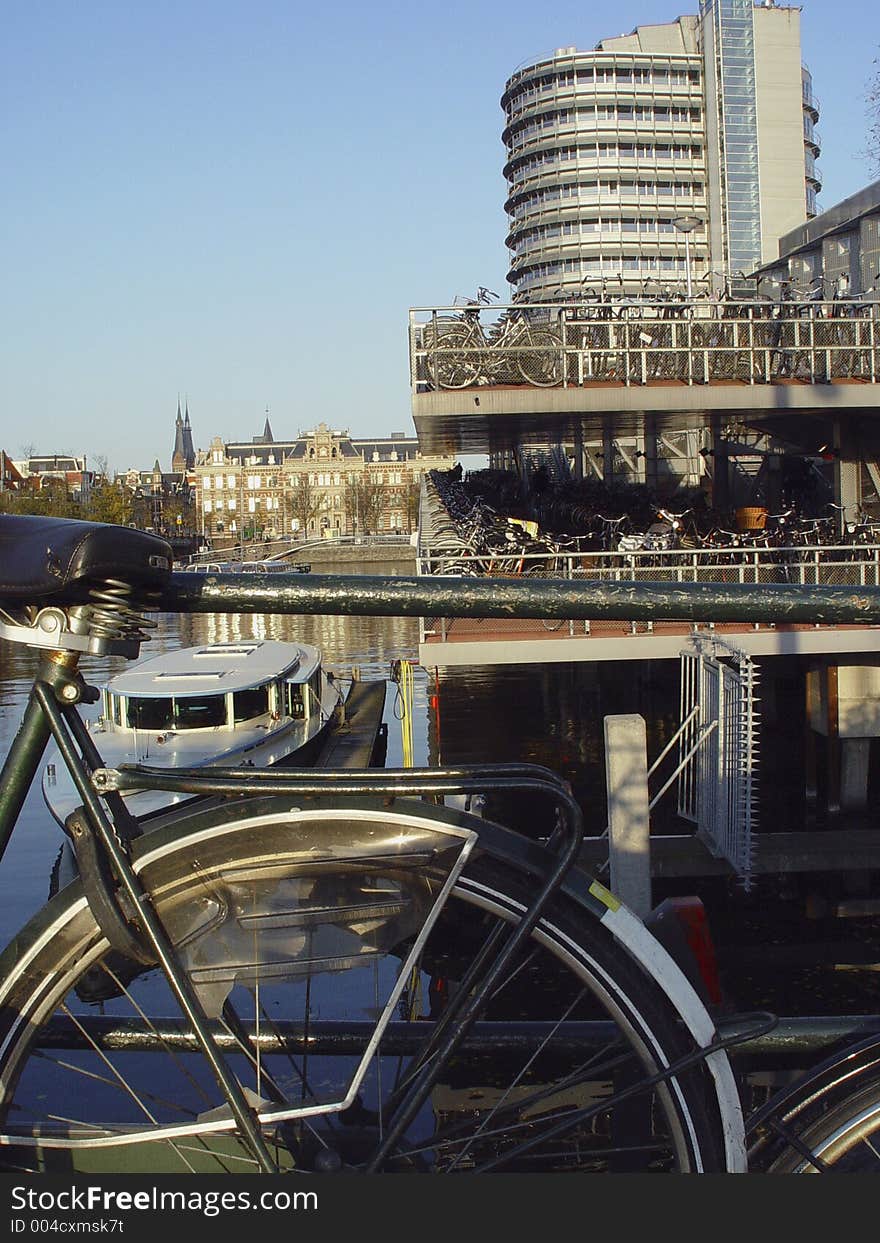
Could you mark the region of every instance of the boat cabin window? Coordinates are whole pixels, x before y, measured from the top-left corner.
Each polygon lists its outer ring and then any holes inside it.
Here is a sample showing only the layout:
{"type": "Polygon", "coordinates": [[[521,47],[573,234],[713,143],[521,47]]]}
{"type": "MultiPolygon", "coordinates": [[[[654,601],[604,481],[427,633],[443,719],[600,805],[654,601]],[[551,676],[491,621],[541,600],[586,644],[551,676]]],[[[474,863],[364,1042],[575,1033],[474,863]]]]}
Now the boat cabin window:
{"type": "Polygon", "coordinates": [[[303,688],[302,684],[296,683],[286,683],[286,711],[289,716],[296,720],[301,720],[307,716],[303,695],[303,688]]]}
{"type": "Polygon", "coordinates": [[[226,700],[224,695],[211,695],[213,696],[189,697],[175,700],[175,729],[207,728],[226,725],[226,700]]]}
{"type": "Polygon", "coordinates": [[[187,696],[175,699],[163,697],[129,697],[127,701],[127,713],[129,726],[139,729],[160,730],[184,730],[225,726],[227,721],[225,695],[207,695],[198,697],[187,696]]]}
{"type": "Polygon", "coordinates": [[[257,687],[235,692],[233,698],[234,721],[236,723],[253,719],[269,712],[269,688],[267,684],[257,687]]]}
{"type": "Polygon", "coordinates": [[[138,729],[159,730],[172,729],[174,725],[173,714],[173,699],[164,697],[160,698],[147,697],[129,697],[127,701],[127,713],[129,725],[133,728],[138,729]]]}

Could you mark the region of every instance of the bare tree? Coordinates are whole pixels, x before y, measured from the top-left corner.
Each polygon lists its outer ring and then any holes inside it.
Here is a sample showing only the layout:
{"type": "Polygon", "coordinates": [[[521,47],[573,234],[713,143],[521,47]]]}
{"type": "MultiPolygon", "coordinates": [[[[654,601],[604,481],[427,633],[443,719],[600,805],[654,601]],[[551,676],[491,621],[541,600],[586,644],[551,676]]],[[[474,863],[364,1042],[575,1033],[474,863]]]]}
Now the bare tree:
{"type": "Polygon", "coordinates": [[[90,468],[96,485],[104,481],[109,482],[110,478],[108,459],[105,454],[98,454],[90,458],[91,466],[90,468]]]}
{"type": "Polygon", "coordinates": [[[347,521],[353,531],[359,533],[374,533],[379,527],[386,500],[384,484],[365,472],[346,484],[343,496],[343,503],[347,521]]]}
{"type": "Polygon", "coordinates": [[[309,525],[318,513],[321,507],[324,494],[316,490],[310,482],[307,475],[304,474],[291,478],[292,487],[286,501],[287,511],[291,519],[298,521],[301,534],[305,537],[309,534],[309,525]]]}
{"type": "Polygon", "coordinates": [[[875,57],[873,61],[873,70],[868,82],[866,94],[867,136],[867,146],[865,154],[869,165],[870,171],[874,174],[880,174],[880,57],[875,57]]]}
{"type": "Polygon", "coordinates": [[[414,532],[418,527],[421,487],[418,482],[410,482],[407,486],[405,492],[405,510],[408,532],[414,532]]]}

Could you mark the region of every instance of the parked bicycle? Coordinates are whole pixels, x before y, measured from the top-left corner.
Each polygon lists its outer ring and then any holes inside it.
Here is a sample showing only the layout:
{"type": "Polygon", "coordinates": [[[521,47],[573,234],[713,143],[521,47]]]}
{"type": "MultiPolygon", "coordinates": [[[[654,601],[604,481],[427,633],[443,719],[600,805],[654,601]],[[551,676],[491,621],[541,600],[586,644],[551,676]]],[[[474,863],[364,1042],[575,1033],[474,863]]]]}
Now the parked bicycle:
{"type": "MultiPolygon", "coordinates": [[[[576,867],[583,820],[566,784],[549,770],[529,765],[363,771],[107,768],[77,708],[95,697],[77,666],[82,654],[135,656],[149,631],[148,611],[179,607],[168,544],[134,529],[0,514],[0,638],[33,648],[40,656],[24,717],[0,774],[0,848],[5,850],[49,737],[53,737],[83,802],[65,822],[79,873],[14,937],[0,959],[0,1163],[14,1171],[237,1172],[543,1172],[743,1170],[744,1152],[740,1105],[725,1048],[744,1033],[724,1036],[677,965],[630,912],[576,867]],[[537,792],[547,805],[546,825],[531,841],[482,818],[442,806],[442,797],[494,787],[537,792]],[[135,787],[187,792],[192,799],[151,821],[134,820],[121,796],[135,787]]],[[[273,576],[265,601],[281,600],[280,576],[273,576]]]]}
{"type": "Polygon", "coordinates": [[[541,387],[549,387],[560,383],[562,376],[562,339],[549,325],[546,312],[536,308],[509,308],[486,331],[481,320],[481,308],[496,300],[498,295],[481,286],[475,298],[455,298],[455,304],[465,308],[453,316],[434,316],[425,327],[423,340],[428,376],[438,388],[457,389],[480,383],[510,383],[522,382],[541,387]]]}

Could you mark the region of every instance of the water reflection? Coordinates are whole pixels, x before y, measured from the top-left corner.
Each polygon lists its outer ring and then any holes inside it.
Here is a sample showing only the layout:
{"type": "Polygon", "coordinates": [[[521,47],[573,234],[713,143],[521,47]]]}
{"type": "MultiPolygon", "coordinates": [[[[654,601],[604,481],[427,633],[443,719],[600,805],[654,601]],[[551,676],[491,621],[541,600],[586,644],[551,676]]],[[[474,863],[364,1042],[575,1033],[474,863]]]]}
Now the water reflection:
{"type": "MultiPolygon", "coordinates": [[[[189,615],[159,614],[154,619],[158,625],[141,652],[142,659],[183,646],[260,637],[310,642],[323,650],[326,667],[345,678],[356,665],[363,680],[388,679],[393,661],[417,659],[419,623],[412,618],[250,615],[189,615]]],[[[0,944],[5,944],[14,931],[46,900],[51,869],[61,842],[61,834],[45,807],[39,787],[30,790],[18,825],[2,864],[4,901],[0,907],[0,944]]],[[[38,661],[35,651],[0,640],[0,747],[4,756],[19,726],[38,661]]],[[[414,764],[427,764],[426,718],[427,714],[426,675],[416,667],[414,680],[413,731],[414,764]]],[[[395,686],[388,685],[384,719],[388,726],[388,766],[403,766],[400,719],[395,686]]],[[[87,682],[99,686],[129,663],[119,657],[83,657],[80,665],[87,682]]],[[[97,715],[97,705],[84,708],[84,715],[97,715]]],[[[340,566],[340,573],[353,572],[340,566]]]]}
{"type": "MultiPolygon", "coordinates": [[[[678,663],[665,661],[652,663],[523,665],[458,667],[432,673],[428,735],[431,764],[529,762],[547,766],[568,780],[584,812],[587,833],[602,834],[606,825],[603,718],[607,714],[640,713],[648,724],[648,754],[657,754],[677,727],[678,697],[678,663]]],[[[540,801],[517,795],[495,800],[491,806],[504,821],[525,832],[542,831],[540,801]]],[[[659,828],[672,814],[660,812],[659,828]]]]}

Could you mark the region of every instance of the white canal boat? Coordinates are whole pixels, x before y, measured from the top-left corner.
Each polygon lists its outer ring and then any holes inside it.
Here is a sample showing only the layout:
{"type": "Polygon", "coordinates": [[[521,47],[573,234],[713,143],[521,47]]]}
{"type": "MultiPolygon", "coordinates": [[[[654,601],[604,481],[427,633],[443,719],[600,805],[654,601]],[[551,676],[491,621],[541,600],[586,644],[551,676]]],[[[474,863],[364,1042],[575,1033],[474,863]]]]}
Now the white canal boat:
{"type": "MultiPolygon", "coordinates": [[[[343,698],[332,676],[323,670],[320,650],[308,644],[256,639],[191,647],[157,655],[119,673],[102,688],[101,716],[89,726],[96,745],[107,767],[138,763],[170,769],[212,765],[265,767],[285,764],[305,767],[312,763],[334,721],[335,709],[343,698]]],[[[81,801],[59,756],[50,754],[44,771],[43,794],[50,809],[60,825],[81,801]]],[[[146,816],[192,796],[162,791],[133,791],[124,798],[135,816],[146,816]]]]}

